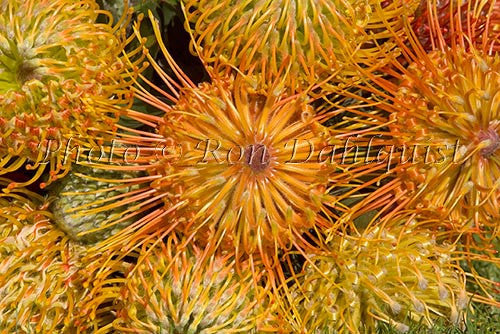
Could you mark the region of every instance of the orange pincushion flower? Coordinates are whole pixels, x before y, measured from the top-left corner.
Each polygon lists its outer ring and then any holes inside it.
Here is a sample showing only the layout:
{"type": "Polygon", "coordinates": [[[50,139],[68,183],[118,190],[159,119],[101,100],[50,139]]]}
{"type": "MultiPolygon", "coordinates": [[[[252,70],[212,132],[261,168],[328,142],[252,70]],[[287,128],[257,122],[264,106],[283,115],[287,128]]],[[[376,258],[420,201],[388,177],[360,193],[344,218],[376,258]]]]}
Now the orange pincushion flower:
{"type": "MultiPolygon", "coordinates": [[[[246,83],[238,79],[221,80],[215,78],[212,83],[183,88],[174,107],[163,104],[157,106],[168,110],[164,118],[144,116],[158,123],[158,137],[166,145],[171,145],[171,150],[161,156],[140,157],[135,168],[147,170],[150,176],[144,179],[151,184],[143,190],[152,194],[150,201],[155,199],[163,204],[163,219],[141,219],[137,224],[125,229],[125,234],[139,225],[144,227],[140,233],[153,232],[157,233],[169,231],[176,225],[189,234],[197,233],[196,240],[214,244],[222,241],[245,253],[251,253],[269,248],[285,247],[311,228],[331,227],[334,223],[328,218],[329,212],[328,205],[335,202],[334,197],[328,194],[327,185],[335,168],[328,164],[319,162],[313,154],[328,146],[328,129],[319,123],[327,114],[314,114],[314,110],[304,101],[297,97],[289,98],[278,95],[265,96],[253,93],[246,83]]],[[[110,165],[102,167],[112,169],[117,167],[110,165]]]]}
{"type": "MultiPolygon", "coordinates": [[[[133,111],[128,112],[129,116],[154,128],[155,134],[134,130],[119,135],[117,142],[132,146],[135,156],[132,165],[123,165],[96,163],[93,167],[114,170],[145,170],[150,176],[128,180],[124,182],[145,182],[149,185],[129,198],[125,198],[111,205],[126,205],[140,198],[146,199],[143,207],[131,215],[146,214],[111,240],[104,242],[103,247],[113,248],[125,238],[130,241],[127,247],[132,247],[147,234],[166,235],[176,229],[193,236],[196,240],[213,246],[224,245],[236,250],[238,255],[255,253],[276,255],[279,249],[291,246],[306,247],[310,244],[302,234],[320,235],[319,229],[339,227],[333,218],[346,207],[339,200],[375,183],[371,179],[385,168],[385,164],[365,163],[362,159],[352,162],[357,152],[353,150],[342,152],[346,137],[358,131],[366,131],[381,125],[376,121],[355,122],[358,118],[356,110],[348,117],[331,126],[321,124],[336,113],[335,104],[317,107],[302,94],[289,95],[278,87],[274,86],[265,92],[256,92],[241,75],[213,76],[210,83],[194,85],[173,61],[161,39],[158,27],[155,23],[155,32],[164,56],[177,78],[170,77],[149,54],[148,59],[168,90],[164,90],[150,82],[146,81],[160,96],[153,95],[151,89],[139,86],[136,95],[145,102],[165,113],[163,117],[148,115],[133,111]],[[332,154],[334,144],[339,150],[332,154]],[[164,102],[165,97],[174,104],[164,102]]],[[[128,149],[116,148],[114,152],[119,156],[128,149]]]]}
{"type": "MultiPolygon", "coordinates": [[[[432,50],[427,53],[415,38],[410,39],[412,48],[404,46],[405,62],[395,62],[385,78],[368,75],[380,89],[370,86],[365,89],[378,96],[380,101],[376,107],[388,111],[389,130],[385,134],[398,150],[398,166],[393,170],[395,177],[390,186],[369,196],[367,201],[380,197],[383,192],[393,191],[406,207],[425,209],[425,214],[449,219],[453,222],[450,229],[451,235],[464,235],[466,244],[475,244],[474,235],[486,241],[499,236],[500,202],[500,58],[497,52],[498,39],[489,39],[492,21],[479,38],[471,27],[475,21],[473,16],[463,17],[459,10],[446,40],[434,12],[429,12],[429,21],[433,22],[431,32],[435,39],[432,50]]],[[[467,2],[468,12],[483,13],[493,13],[497,7],[496,3],[480,2],[467,2]]]]}
{"type": "MultiPolygon", "coordinates": [[[[460,19],[466,17],[468,21],[468,28],[473,38],[479,42],[483,37],[487,40],[493,41],[499,37],[500,29],[500,6],[497,1],[493,6],[485,6],[477,0],[423,0],[416,12],[415,20],[411,23],[417,37],[425,50],[432,50],[433,46],[435,47],[437,40],[436,27],[439,27],[440,33],[445,41],[448,43],[452,42],[454,29],[452,25],[460,24],[460,19]]],[[[497,52],[500,47],[500,43],[495,43],[494,48],[497,52]]]]}
{"type": "Polygon", "coordinates": [[[482,229],[485,225],[498,230],[500,199],[500,103],[499,95],[500,79],[500,57],[480,54],[472,54],[459,51],[451,52],[432,51],[426,58],[433,65],[431,73],[421,68],[422,64],[416,63],[410,66],[407,75],[396,96],[397,104],[406,107],[390,116],[396,121],[391,127],[392,132],[404,143],[436,146],[428,154],[428,163],[422,162],[407,167],[406,172],[409,177],[407,182],[414,182],[416,191],[420,195],[418,201],[425,206],[429,206],[437,209],[444,208],[453,220],[473,219],[475,224],[482,229]],[[415,126],[408,126],[411,121],[415,126]]]}
{"type": "Polygon", "coordinates": [[[404,17],[410,15],[418,5],[417,0],[391,1],[378,1],[368,0],[358,1],[322,0],[318,1],[302,0],[297,1],[283,0],[247,1],[241,2],[230,0],[207,0],[199,1],[185,0],[185,16],[192,27],[193,43],[192,48],[205,62],[226,64],[249,76],[258,87],[265,88],[269,82],[281,81],[291,91],[300,90],[333,78],[338,82],[357,74],[356,63],[373,69],[384,64],[395,45],[386,39],[392,38],[390,30],[399,31],[403,25],[404,17]],[[383,44],[383,50],[375,46],[383,44]]]}
{"type": "MultiPolygon", "coordinates": [[[[114,131],[121,107],[131,103],[130,81],[128,77],[136,70],[130,61],[120,56],[128,42],[124,32],[129,19],[125,16],[114,27],[110,13],[101,11],[94,0],[71,1],[67,0],[1,0],[0,8],[0,175],[19,169],[23,164],[28,163],[28,169],[38,169],[30,183],[37,179],[48,166],[51,173],[49,181],[53,180],[62,169],[67,169],[70,160],[64,146],[70,138],[92,143],[97,140],[96,132],[114,131]],[[99,15],[109,16],[109,23],[96,23],[99,15]]],[[[24,186],[13,182],[8,188],[24,186]]]]}
{"type": "Polygon", "coordinates": [[[184,152],[177,161],[161,163],[158,173],[163,176],[151,185],[160,192],[173,194],[166,199],[171,206],[184,201],[188,218],[199,221],[197,228],[204,225],[211,230],[217,229],[216,238],[225,233],[227,238],[234,239],[235,246],[252,253],[257,248],[278,246],[285,247],[295,235],[315,226],[330,226],[331,222],[315,213],[326,210],[325,203],[334,202],[325,189],[332,167],[312,159],[306,161],[313,147],[318,150],[327,146],[328,132],[318,121],[325,116],[313,115],[313,110],[305,103],[299,100],[284,99],[280,96],[265,96],[249,93],[249,87],[237,79],[232,82],[217,82],[183,90],[176,105],[160,123],[159,134],[182,145],[184,152]]]}

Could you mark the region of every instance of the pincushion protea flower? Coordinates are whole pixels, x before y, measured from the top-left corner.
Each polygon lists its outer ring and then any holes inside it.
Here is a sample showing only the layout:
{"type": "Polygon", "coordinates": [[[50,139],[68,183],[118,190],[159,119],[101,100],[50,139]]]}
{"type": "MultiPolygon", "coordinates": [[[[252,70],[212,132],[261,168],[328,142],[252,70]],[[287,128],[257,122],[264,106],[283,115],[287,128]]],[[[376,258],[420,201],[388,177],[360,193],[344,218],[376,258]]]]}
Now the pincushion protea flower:
{"type": "Polygon", "coordinates": [[[285,285],[282,289],[284,311],[288,316],[295,332],[299,333],[374,333],[378,321],[389,323],[402,332],[408,331],[410,321],[420,322],[430,326],[437,317],[446,317],[450,322],[457,323],[461,320],[461,313],[467,305],[468,299],[465,290],[464,274],[458,265],[454,245],[438,245],[430,232],[422,231],[413,231],[412,226],[417,222],[404,217],[395,219],[384,226],[380,225],[369,228],[359,237],[335,235],[328,244],[330,251],[317,254],[308,255],[302,272],[294,274],[289,280],[290,287],[285,285]]]}
{"type": "MultiPolygon", "coordinates": [[[[138,216],[148,208],[156,208],[111,240],[106,241],[102,246],[109,250],[128,238],[131,247],[147,234],[164,235],[178,229],[211,246],[225,245],[241,254],[258,252],[267,256],[276,255],[278,248],[285,248],[293,244],[298,247],[307,247],[311,244],[302,236],[312,230],[309,240],[323,228],[335,226],[335,214],[330,207],[338,204],[337,211],[344,210],[339,200],[363,188],[371,186],[370,173],[385,169],[384,165],[362,161],[352,162],[356,151],[340,152],[346,141],[335,136],[346,136],[357,131],[368,131],[376,122],[355,122],[357,115],[354,109],[350,121],[343,120],[334,126],[328,127],[321,124],[334,114],[334,105],[314,108],[302,94],[288,95],[276,85],[264,94],[256,92],[242,76],[214,76],[211,83],[205,83],[195,86],[177,66],[163,44],[158,27],[154,24],[157,39],[165,57],[177,78],[170,77],[151,56],[147,57],[168,89],[164,90],[151,83],[151,88],[138,87],[136,95],[145,102],[165,113],[163,117],[142,114],[130,110],[127,115],[155,128],[155,134],[134,130],[119,135],[116,141],[132,147],[133,164],[125,165],[94,163],[92,167],[113,170],[146,170],[150,176],[126,181],[131,182],[143,181],[148,185],[139,196],[146,199],[143,211],[136,211],[138,216]],[[329,193],[339,189],[345,190],[336,197],[329,193]],[[332,153],[333,145],[337,145],[338,153],[332,153]],[[152,95],[155,90],[161,97],[152,95]],[[165,98],[174,103],[166,103],[165,98]]],[[[127,205],[134,197],[117,202],[116,206],[127,205]]],[[[126,153],[126,149],[119,148],[114,151],[118,155],[126,153]]]]}
{"type": "Polygon", "coordinates": [[[242,264],[239,272],[236,271],[234,255],[210,254],[190,245],[185,248],[172,238],[165,242],[149,242],[145,244],[138,259],[138,263],[125,278],[123,287],[115,303],[117,318],[114,322],[115,329],[121,333],[251,333],[276,332],[280,329],[275,327],[269,289],[258,285],[263,273],[248,262],[242,264]]]}
{"type": "Polygon", "coordinates": [[[357,74],[355,63],[374,69],[382,65],[390,55],[395,43],[385,40],[392,37],[390,31],[399,31],[403,25],[402,17],[411,15],[420,1],[407,0],[401,1],[375,1],[369,0],[357,1],[323,0],[319,1],[301,0],[260,1],[206,0],[200,1],[184,0],[186,18],[192,29],[188,29],[194,37],[192,48],[205,62],[227,64],[248,75],[255,75],[252,79],[260,87],[265,87],[266,83],[281,80],[284,85],[292,90],[303,89],[333,78],[338,82],[357,74]],[[375,44],[384,44],[382,49],[377,48],[375,44]]]}
{"type": "MultiPolygon", "coordinates": [[[[500,59],[496,51],[498,39],[488,39],[491,34],[484,32],[478,40],[471,30],[471,16],[461,17],[461,12],[457,12],[457,18],[448,35],[450,40],[445,40],[437,18],[430,12],[431,31],[436,40],[431,51],[426,52],[414,37],[410,39],[412,48],[404,47],[405,59],[410,65],[405,67],[399,62],[393,61],[394,69],[389,70],[386,77],[367,76],[377,84],[364,88],[378,97],[377,107],[389,113],[389,130],[385,135],[393,141],[399,166],[393,170],[397,178],[381,191],[373,193],[372,198],[381,197],[383,192],[394,191],[406,206],[418,209],[433,209],[424,211],[434,217],[449,218],[452,222],[450,229],[451,234],[464,236],[464,245],[473,245],[499,236],[500,177],[500,59]]],[[[492,13],[497,7],[496,2],[479,2],[469,1],[467,5],[468,11],[492,13]]]]}
{"type": "Polygon", "coordinates": [[[71,242],[64,233],[55,227],[50,221],[52,217],[43,205],[37,204],[36,201],[41,200],[40,196],[26,190],[20,189],[8,195],[0,194],[0,333],[65,333],[73,329],[73,317],[78,311],[78,302],[83,293],[82,283],[85,276],[78,271],[81,267],[80,258],[85,248],[71,242]],[[33,201],[26,198],[33,198],[33,201]]]}
{"type": "Polygon", "coordinates": [[[163,162],[158,173],[162,177],[152,183],[152,187],[163,193],[171,193],[173,189],[179,191],[166,199],[171,206],[185,201],[187,218],[199,221],[197,228],[217,229],[216,239],[225,234],[227,238],[234,239],[235,246],[249,252],[268,247],[285,247],[294,236],[315,226],[330,226],[331,222],[315,213],[327,210],[325,203],[333,202],[326,189],[332,167],[314,160],[306,161],[311,152],[311,147],[320,150],[328,145],[327,130],[317,121],[325,117],[317,114],[306,104],[299,100],[288,100],[278,96],[265,96],[249,93],[250,88],[238,80],[231,82],[215,82],[190,89],[183,90],[176,105],[160,122],[159,134],[183,145],[184,152],[177,161],[163,162]],[[292,158],[303,163],[286,163],[292,158]],[[214,150],[215,146],[219,148],[212,154],[206,152],[214,150]]]}
{"type": "MultiPolygon", "coordinates": [[[[130,104],[129,76],[138,69],[120,55],[127,42],[125,31],[128,20],[125,15],[114,27],[110,17],[109,23],[96,23],[99,15],[111,17],[110,13],[100,10],[96,2],[92,0],[71,1],[67,0],[50,1],[46,0],[1,0],[0,5],[0,159],[1,174],[16,170],[26,163],[28,168],[37,170],[31,182],[38,178],[46,168],[50,170],[50,182],[62,169],[67,168],[70,160],[64,147],[70,139],[80,138],[85,142],[95,144],[97,131],[107,132],[114,130],[120,107],[130,104]]],[[[26,185],[13,183],[8,188],[26,185]]]]}
{"type": "Polygon", "coordinates": [[[500,108],[498,97],[500,82],[500,57],[460,52],[448,53],[434,51],[427,55],[427,59],[433,64],[434,73],[428,72],[429,66],[422,68],[422,64],[415,63],[409,67],[405,82],[399,87],[396,98],[400,106],[409,107],[391,115],[396,122],[390,128],[397,138],[409,144],[428,144],[437,147],[428,156],[431,162],[410,165],[403,174],[408,176],[405,186],[416,191],[419,203],[445,213],[457,221],[465,219],[472,219],[475,226],[480,229],[487,227],[498,229],[500,197],[500,108]],[[442,154],[447,161],[439,161],[444,159],[437,154],[442,154]]]}

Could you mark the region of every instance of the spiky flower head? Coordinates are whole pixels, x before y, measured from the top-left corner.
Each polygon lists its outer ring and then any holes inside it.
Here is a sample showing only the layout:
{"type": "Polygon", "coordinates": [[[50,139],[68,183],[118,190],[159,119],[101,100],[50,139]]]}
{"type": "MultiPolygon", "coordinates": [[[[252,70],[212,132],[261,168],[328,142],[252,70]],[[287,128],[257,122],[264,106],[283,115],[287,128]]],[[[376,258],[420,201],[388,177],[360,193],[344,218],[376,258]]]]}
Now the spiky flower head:
{"type": "Polygon", "coordinates": [[[356,63],[372,68],[382,65],[395,45],[389,41],[381,41],[392,36],[389,30],[399,31],[403,24],[403,17],[411,14],[418,4],[418,1],[407,0],[401,1],[374,1],[370,0],[356,1],[324,0],[318,1],[302,0],[258,1],[208,0],[200,1],[184,0],[186,19],[193,29],[189,29],[194,37],[192,48],[207,63],[220,63],[227,64],[250,76],[255,75],[252,80],[260,87],[265,87],[267,82],[274,82],[278,77],[290,90],[303,89],[329,79],[345,79],[356,74],[356,63]],[[376,43],[385,45],[382,51],[376,47],[376,43]]]}
{"type": "MultiPolygon", "coordinates": [[[[276,83],[264,93],[255,91],[242,75],[213,76],[210,83],[193,84],[173,60],[162,41],[158,27],[154,24],[156,36],[165,58],[176,77],[169,76],[150,54],[148,58],[162,80],[161,86],[146,81],[151,87],[138,86],[136,96],[165,114],[161,117],[128,110],[127,115],[153,128],[155,134],[136,130],[118,136],[116,140],[129,147],[135,156],[131,165],[95,164],[96,168],[124,170],[128,168],[147,171],[149,176],[141,179],[149,184],[144,189],[144,195],[149,197],[144,207],[157,203],[162,207],[140,218],[116,238],[140,238],[146,234],[165,235],[176,229],[191,235],[198,241],[213,246],[224,245],[241,253],[277,254],[277,249],[292,245],[306,248],[308,243],[302,234],[336,225],[331,207],[340,202],[340,198],[370,185],[371,172],[384,169],[383,165],[361,161],[351,162],[356,150],[341,152],[346,141],[337,137],[370,129],[373,123],[353,122],[357,116],[354,110],[350,120],[343,120],[334,126],[322,125],[335,111],[335,105],[316,104],[304,94],[289,94],[276,83]],[[329,193],[334,189],[340,189],[338,198],[329,193]]],[[[113,248],[114,242],[108,241],[104,247],[113,248]]],[[[115,153],[120,155],[126,152],[121,148],[115,153]]],[[[345,208],[338,206],[339,213],[345,208]]]]}
{"type": "Polygon", "coordinates": [[[42,199],[34,193],[21,189],[8,195],[4,194],[0,196],[0,333],[62,333],[74,329],[73,317],[77,312],[79,299],[82,295],[82,285],[83,275],[78,271],[81,267],[80,258],[85,248],[71,242],[65,234],[51,223],[52,216],[42,204],[36,202],[42,199]],[[26,199],[29,195],[33,200],[26,199]]]}
{"type": "Polygon", "coordinates": [[[500,194],[500,57],[479,53],[475,54],[458,50],[454,52],[433,51],[427,55],[425,63],[416,62],[409,67],[406,75],[396,94],[396,101],[401,108],[390,117],[395,121],[391,126],[391,130],[398,139],[408,145],[419,145],[421,150],[424,145],[430,145],[428,159],[409,166],[403,173],[408,176],[405,186],[421,194],[418,201],[426,207],[432,207],[448,214],[457,221],[465,219],[474,219],[480,229],[489,226],[496,229],[499,218],[500,194]]]}
{"type": "MultiPolygon", "coordinates": [[[[38,170],[34,178],[38,178],[46,167],[50,168],[52,180],[59,171],[70,163],[64,146],[70,138],[82,138],[87,142],[94,143],[96,131],[113,131],[119,112],[119,106],[130,104],[129,75],[137,69],[126,70],[130,63],[120,55],[126,43],[125,27],[128,20],[125,15],[114,27],[110,12],[101,11],[94,0],[71,1],[67,0],[50,1],[46,0],[1,0],[0,5],[0,150],[2,173],[19,169],[25,162],[30,162],[27,167],[38,170]],[[110,17],[107,23],[97,23],[99,15],[110,17]]],[[[23,186],[12,183],[10,187],[23,186]]]]}
{"type": "Polygon", "coordinates": [[[159,132],[162,136],[182,145],[183,151],[179,159],[162,162],[159,173],[163,177],[154,181],[153,186],[163,193],[172,193],[166,200],[174,205],[184,201],[188,217],[198,221],[196,228],[218,229],[216,238],[225,233],[237,247],[249,252],[268,247],[284,247],[289,244],[293,236],[315,226],[329,226],[330,222],[316,213],[326,209],[325,202],[332,201],[326,189],[332,169],[331,165],[321,164],[314,156],[308,160],[313,148],[319,151],[328,145],[328,130],[318,122],[323,116],[314,114],[314,110],[303,101],[272,95],[266,96],[250,93],[251,89],[242,81],[237,80],[230,82],[217,81],[211,84],[203,84],[196,88],[183,90],[175,107],[162,121],[159,132]]]}
{"type": "Polygon", "coordinates": [[[379,225],[366,230],[360,237],[336,236],[330,241],[328,252],[308,256],[302,272],[293,275],[290,279],[291,287],[283,286],[283,298],[286,306],[284,310],[294,325],[295,332],[318,333],[350,332],[355,333],[374,333],[378,321],[389,323],[404,333],[408,328],[411,321],[420,322],[430,326],[437,317],[444,317],[455,324],[461,320],[461,312],[467,304],[463,274],[454,259],[454,246],[437,244],[431,233],[423,231],[414,232],[406,217],[383,226],[379,225]]]}
{"type": "MultiPolygon", "coordinates": [[[[388,130],[385,134],[388,142],[392,141],[395,154],[394,161],[398,165],[393,170],[395,178],[390,189],[394,190],[397,197],[408,207],[425,210],[426,214],[451,220],[450,233],[456,235],[465,235],[467,245],[473,243],[473,235],[482,239],[491,239],[499,236],[500,171],[500,57],[495,50],[498,46],[498,39],[489,39],[489,31],[494,23],[489,21],[482,34],[478,36],[472,28],[475,16],[463,16],[462,10],[455,12],[456,17],[446,36],[435,13],[431,11],[428,18],[431,23],[432,50],[426,51],[413,35],[410,46],[404,48],[405,59],[395,60],[392,64],[396,70],[388,72],[385,78],[368,75],[380,89],[372,87],[366,89],[380,97],[377,107],[388,112],[388,130]]],[[[491,2],[470,1],[465,4],[468,12],[493,14],[497,5],[491,2]]]]}
{"type": "MultiPolygon", "coordinates": [[[[328,146],[328,129],[322,126],[319,121],[324,115],[316,114],[306,101],[279,95],[264,96],[253,92],[243,80],[231,78],[227,80],[217,79],[211,83],[183,88],[174,107],[163,103],[153,104],[160,108],[169,108],[164,117],[144,116],[158,124],[158,137],[164,142],[157,147],[168,147],[166,151],[156,151],[156,156],[147,156],[146,146],[142,151],[146,155],[136,161],[138,165],[149,173],[148,184],[142,191],[151,193],[150,198],[162,204],[163,218],[154,217],[140,220],[136,226],[144,225],[141,234],[172,230],[174,225],[189,234],[196,234],[195,239],[213,246],[222,242],[240,253],[266,252],[270,249],[288,246],[310,228],[332,226],[332,221],[317,212],[328,211],[327,204],[335,202],[326,189],[332,173],[335,169],[330,164],[319,162],[315,153],[328,146]]],[[[125,233],[132,231],[126,228],[125,233]]]]}
{"type": "Polygon", "coordinates": [[[257,285],[263,273],[243,262],[239,272],[236,271],[234,255],[210,254],[194,247],[183,248],[170,237],[166,243],[158,243],[150,242],[145,245],[137,264],[127,277],[118,302],[117,319],[114,323],[114,328],[120,332],[149,333],[260,333],[261,330],[272,329],[270,321],[273,309],[269,303],[270,296],[268,289],[257,285]]]}

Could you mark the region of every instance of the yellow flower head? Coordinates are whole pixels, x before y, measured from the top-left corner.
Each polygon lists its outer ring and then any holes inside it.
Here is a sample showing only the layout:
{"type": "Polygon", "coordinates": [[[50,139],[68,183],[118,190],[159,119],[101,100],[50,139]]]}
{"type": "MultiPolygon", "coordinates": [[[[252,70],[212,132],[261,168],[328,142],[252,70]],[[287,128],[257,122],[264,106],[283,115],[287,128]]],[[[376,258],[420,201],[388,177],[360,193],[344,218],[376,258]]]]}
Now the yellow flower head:
{"type": "Polygon", "coordinates": [[[251,267],[249,263],[241,263],[240,271],[236,271],[234,255],[209,254],[193,247],[184,248],[170,237],[166,243],[160,242],[156,244],[150,241],[143,248],[137,264],[126,277],[117,306],[117,319],[114,323],[115,329],[120,332],[149,333],[261,333],[261,330],[272,331],[274,324],[269,289],[258,285],[263,273],[251,267]]]}
{"type": "Polygon", "coordinates": [[[314,114],[313,109],[301,100],[286,99],[281,96],[252,94],[243,82],[237,80],[229,82],[219,81],[183,90],[176,105],[163,119],[158,133],[182,146],[182,154],[178,159],[161,161],[157,171],[162,177],[152,183],[152,187],[163,193],[171,194],[165,199],[171,207],[183,201],[187,218],[199,222],[191,228],[217,229],[216,238],[226,234],[227,238],[234,239],[235,246],[249,252],[268,247],[286,247],[294,235],[299,234],[315,226],[327,226],[331,224],[316,212],[326,211],[326,204],[333,200],[326,190],[332,166],[318,162],[316,157],[309,157],[314,149],[319,151],[327,146],[328,132],[318,121],[324,116],[314,114]]]}
{"type": "Polygon", "coordinates": [[[392,325],[403,332],[407,331],[411,321],[419,322],[431,326],[436,318],[443,317],[456,324],[462,319],[461,314],[468,302],[465,290],[464,274],[456,263],[454,246],[438,245],[430,232],[422,231],[413,231],[411,226],[405,226],[408,218],[394,220],[386,226],[376,226],[368,229],[359,237],[341,236],[337,235],[328,243],[329,251],[320,254],[308,255],[302,272],[292,275],[289,283],[290,287],[283,286],[284,310],[294,327],[294,332],[307,333],[328,333],[332,332],[374,333],[378,320],[392,325]]]}
{"type": "Polygon", "coordinates": [[[402,172],[402,177],[406,179],[405,186],[419,195],[418,201],[422,206],[434,208],[444,216],[448,216],[457,221],[470,219],[474,219],[477,228],[482,229],[486,227],[498,229],[500,196],[500,56],[452,50],[444,52],[440,51],[433,51],[427,55],[425,65],[418,62],[411,65],[395,96],[395,100],[400,108],[390,116],[395,121],[391,126],[391,130],[395,137],[408,145],[419,145],[422,155],[426,144],[430,147],[427,159],[408,166],[402,172]]]}
{"type": "MultiPolygon", "coordinates": [[[[130,103],[131,94],[128,88],[131,80],[126,79],[138,69],[121,55],[126,43],[125,29],[129,20],[124,16],[114,27],[110,13],[100,10],[96,2],[92,0],[71,1],[67,0],[0,0],[0,165],[2,174],[18,169],[26,162],[29,169],[38,169],[33,179],[37,179],[48,166],[51,172],[49,181],[53,180],[61,169],[68,167],[70,157],[66,156],[65,144],[72,138],[94,143],[98,132],[113,132],[119,113],[119,107],[130,103]],[[99,15],[109,16],[108,23],[97,23],[99,15]]],[[[8,188],[24,185],[13,183],[8,188]]]]}
{"type": "Polygon", "coordinates": [[[382,66],[394,47],[394,43],[383,39],[392,38],[390,30],[398,31],[402,28],[405,15],[411,15],[419,2],[411,0],[385,2],[369,0],[356,1],[326,0],[315,1],[307,0],[294,1],[288,0],[253,0],[245,1],[223,0],[206,0],[200,1],[184,0],[185,13],[193,38],[192,50],[208,63],[218,63],[230,65],[245,74],[253,76],[252,81],[260,87],[266,87],[267,83],[280,80],[291,90],[301,90],[329,79],[340,81],[356,74],[356,64],[372,68],[382,66]],[[382,49],[377,49],[376,44],[384,44],[382,49]]]}

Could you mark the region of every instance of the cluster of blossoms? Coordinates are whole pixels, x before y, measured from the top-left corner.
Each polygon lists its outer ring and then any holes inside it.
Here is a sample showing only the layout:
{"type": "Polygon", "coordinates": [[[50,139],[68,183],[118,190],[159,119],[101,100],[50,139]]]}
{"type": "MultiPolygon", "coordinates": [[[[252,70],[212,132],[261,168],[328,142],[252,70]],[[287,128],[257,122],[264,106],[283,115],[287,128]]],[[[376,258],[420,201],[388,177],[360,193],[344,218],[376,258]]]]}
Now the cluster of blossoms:
{"type": "Polygon", "coordinates": [[[499,307],[498,283],[474,270],[477,263],[499,266],[497,241],[500,233],[500,7],[498,1],[464,0],[312,1],[308,0],[180,1],[191,52],[199,58],[207,80],[196,82],[175,62],[159,21],[149,10],[147,23],[140,14],[133,25],[127,7],[118,23],[93,0],[68,1],[0,0],[0,176],[0,189],[0,333],[374,333],[385,323],[404,333],[417,323],[431,328],[438,320],[462,328],[472,301],[499,307]],[[23,169],[36,171],[20,182],[15,173],[23,169]]]}

